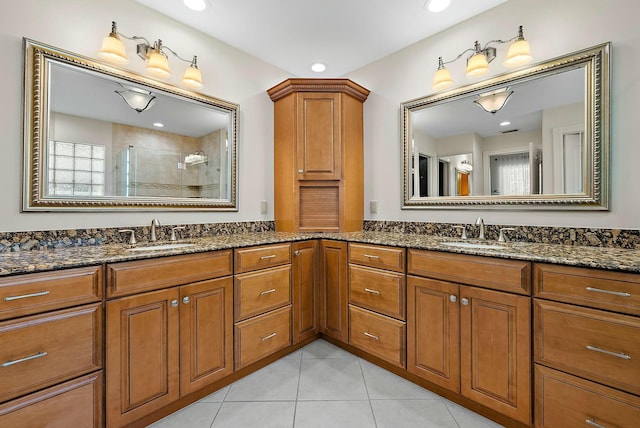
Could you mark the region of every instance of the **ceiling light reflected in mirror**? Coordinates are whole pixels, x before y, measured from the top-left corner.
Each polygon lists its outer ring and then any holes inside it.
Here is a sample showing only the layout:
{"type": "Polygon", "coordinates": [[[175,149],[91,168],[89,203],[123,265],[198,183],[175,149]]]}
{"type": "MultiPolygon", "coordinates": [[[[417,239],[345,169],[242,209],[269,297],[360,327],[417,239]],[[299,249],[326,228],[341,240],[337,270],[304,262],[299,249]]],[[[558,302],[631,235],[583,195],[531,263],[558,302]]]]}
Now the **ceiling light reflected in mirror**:
{"type": "Polygon", "coordinates": [[[201,11],[205,10],[208,6],[208,2],[205,0],[183,0],[183,2],[187,8],[188,8],[195,11],[201,11]]]}
{"type": "Polygon", "coordinates": [[[429,10],[430,12],[435,13],[440,12],[448,8],[450,4],[450,0],[427,0],[424,5],[423,7],[429,10]]]}

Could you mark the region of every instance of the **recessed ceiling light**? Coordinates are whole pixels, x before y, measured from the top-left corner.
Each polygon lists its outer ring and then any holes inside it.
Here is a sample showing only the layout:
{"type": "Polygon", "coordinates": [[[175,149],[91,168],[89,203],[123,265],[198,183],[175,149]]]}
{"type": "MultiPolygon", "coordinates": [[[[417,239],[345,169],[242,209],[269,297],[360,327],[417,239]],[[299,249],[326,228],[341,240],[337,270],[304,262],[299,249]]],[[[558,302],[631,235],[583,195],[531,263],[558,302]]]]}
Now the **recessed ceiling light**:
{"type": "Polygon", "coordinates": [[[159,122],[155,122],[154,124],[153,122],[153,126],[161,128],[164,127],[164,124],[159,122]]]}
{"type": "Polygon", "coordinates": [[[322,63],[316,63],[312,64],[311,69],[315,72],[319,72],[317,73],[324,72],[326,69],[326,65],[322,63]]]}
{"type": "Polygon", "coordinates": [[[183,0],[184,4],[190,9],[191,9],[195,11],[202,11],[206,9],[207,7],[207,0],[183,0]]]}
{"type": "Polygon", "coordinates": [[[449,5],[450,4],[450,0],[427,0],[425,4],[429,11],[435,13],[440,12],[446,9],[449,5]]]}
{"type": "Polygon", "coordinates": [[[500,123],[500,126],[507,126],[511,124],[511,122],[509,121],[504,121],[500,123]]]}

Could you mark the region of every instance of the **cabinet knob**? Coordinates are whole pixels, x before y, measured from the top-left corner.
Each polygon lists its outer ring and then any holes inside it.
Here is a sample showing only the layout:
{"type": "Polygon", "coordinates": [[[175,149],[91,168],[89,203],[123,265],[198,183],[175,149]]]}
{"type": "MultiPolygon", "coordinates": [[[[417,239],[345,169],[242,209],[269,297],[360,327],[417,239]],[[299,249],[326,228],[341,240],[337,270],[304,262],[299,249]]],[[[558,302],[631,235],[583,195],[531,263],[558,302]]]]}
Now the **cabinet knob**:
{"type": "Polygon", "coordinates": [[[187,296],[185,297],[184,297],[182,301],[183,301],[183,304],[187,304],[190,303],[190,298],[191,297],[187,296]]]}
{"type": "Polygon", "coordinates": [[[455,295],[450,295],[449,298],[450,302],[455,303],[457,300],[457,296],[455,295]]]}
{"type": "Polygon", "coordinates": [[[301,253],[300,252],[299,250],[295,250],[294,253],[295,256],[297,256],[301,253]]]}
{"type": "Polygon", "coordinates": [[[462,298],[461,300],[461,304],[465,306],[469,304],[469,300],[466,298],[462,298]]]}
{"type": "Polygon", "coordinates": [[[179,300],[176,299],[172,300],[170,304],[171,304],[171,307],[175,307],[174,308],[178,306],[178,301],[179,300]]]}

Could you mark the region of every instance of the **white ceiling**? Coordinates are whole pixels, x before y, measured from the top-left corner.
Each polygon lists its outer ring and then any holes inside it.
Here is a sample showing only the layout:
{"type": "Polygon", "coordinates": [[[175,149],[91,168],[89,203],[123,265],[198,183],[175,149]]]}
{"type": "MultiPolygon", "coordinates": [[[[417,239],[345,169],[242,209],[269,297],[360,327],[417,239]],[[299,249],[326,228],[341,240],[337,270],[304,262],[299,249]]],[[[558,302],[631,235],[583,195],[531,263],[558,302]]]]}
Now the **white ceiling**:
{"type": "MultiPolygon", "coordinates": [[[[297,77],[341,77],[352,71],[507,1],[503,0],[452,0],[448,9],[438,13],[430,13],[424,6],[427,0],[208,0],[209,6],[204,12],[196,12],[186,8],[181,0],[134,0],[140,3],[280,68],[297,77]],[[327,64],[327,70],[323,73],[311,72],[310,67],[315,61],[327,64]]],[[[202,62],[206,61],[206,53],[194,52],[202,62]]]]}

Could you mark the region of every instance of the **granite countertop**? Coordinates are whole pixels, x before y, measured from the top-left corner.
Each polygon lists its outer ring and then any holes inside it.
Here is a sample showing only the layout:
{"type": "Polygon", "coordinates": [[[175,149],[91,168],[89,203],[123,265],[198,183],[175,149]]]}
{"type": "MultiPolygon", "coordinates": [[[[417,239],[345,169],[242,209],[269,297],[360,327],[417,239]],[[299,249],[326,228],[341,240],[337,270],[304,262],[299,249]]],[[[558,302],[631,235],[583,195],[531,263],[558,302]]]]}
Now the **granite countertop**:
{"type": "Polygon", "coordinates": [[[214,236],[173,242],[138,243],[135,247],[187,243],[193,245],[172,249],[141,251],[130,251],[128,245],[116,244],[68,247],[51,249],[0,253],[0,276],[31,272],[38,272],[65,268],[135,260],[166,256],[277,243],[298,241],[319,238],[449,252],[455,253],[579,266],[640,273],[640,250],[566,245],[515,242],[499,243],[495,241],[460,240],[455,238],[427,235],[364,231],[345,233],[306,233],[262,232],[214,236]],[[481,248],[467,248],[451,246],[450,242],[463,242],[469,244],[481,244],[481,248]]]}

